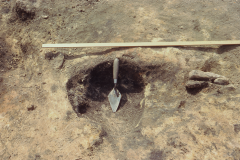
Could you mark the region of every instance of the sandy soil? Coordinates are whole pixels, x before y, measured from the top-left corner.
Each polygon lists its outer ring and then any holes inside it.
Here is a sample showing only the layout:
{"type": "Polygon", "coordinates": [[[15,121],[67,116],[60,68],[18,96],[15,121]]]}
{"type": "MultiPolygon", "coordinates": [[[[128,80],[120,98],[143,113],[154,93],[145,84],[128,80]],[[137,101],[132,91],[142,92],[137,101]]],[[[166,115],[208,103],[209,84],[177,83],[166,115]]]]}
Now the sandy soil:
{"type": "Polygon", "coordinates": [[[240,63],[240,46],[157,47],[109,48],[41,48],[41,44],[52,43],[133,42],[227,40],[239,40],[240,34],[240,2],[236,0],[203,0],[199,1],[191,0],[131,0],[57,0],[1,0],[0,5],[0,135],[0,159],[26,160],[54,159],[59,160],[63,159],[84,160],[94,159],[113,160],[150,160],[221,159],[236,160],[240,159],[240,91],[239,87],[240,63]],[[233,88],[226,85],[220,85],[209,82],[208,86],[197,89],[188,89],[184,86],[188,80],[189,71],[196,70],[211,72],[228,77],[233,88]],[[120,67],[118,88],[122,95],[121,103],[117,112],[113,113],[106,97],[113,87],[112,76],[112,64],[115,57],[120,58],[120,67]]]}

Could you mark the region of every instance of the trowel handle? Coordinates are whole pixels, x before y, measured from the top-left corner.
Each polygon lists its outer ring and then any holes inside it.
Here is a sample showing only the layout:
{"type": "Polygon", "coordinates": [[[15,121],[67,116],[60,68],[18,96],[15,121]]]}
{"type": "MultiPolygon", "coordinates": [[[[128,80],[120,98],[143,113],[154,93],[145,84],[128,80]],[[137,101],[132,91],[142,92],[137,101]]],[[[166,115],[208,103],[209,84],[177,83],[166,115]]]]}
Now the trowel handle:
{"type": "Polygon", "coordinates": [[[113,76],[114,82],[116,85],[117,81],[118,74],[119,68],[119,60],[117,57],[114,61],[113,66],[113,76]]]}

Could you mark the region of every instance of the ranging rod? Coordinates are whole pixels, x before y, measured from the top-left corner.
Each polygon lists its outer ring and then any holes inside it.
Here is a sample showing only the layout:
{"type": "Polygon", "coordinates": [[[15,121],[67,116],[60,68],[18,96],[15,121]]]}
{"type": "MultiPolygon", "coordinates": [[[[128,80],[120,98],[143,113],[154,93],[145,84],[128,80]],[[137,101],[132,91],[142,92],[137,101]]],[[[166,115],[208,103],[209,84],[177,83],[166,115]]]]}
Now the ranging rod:
{"type": "Polygon", "coordinates": [[[68,43],[50,44],[42,44],[42,47],[45,48],[66,48],[89,47],[143,47],[162,46],[164,47],[169,46],[187,46],[206,45],[240,45],[240,40],[235,40],[237,41],[188,41],[170,42],[139,42],[121,43],[68,43]]]}

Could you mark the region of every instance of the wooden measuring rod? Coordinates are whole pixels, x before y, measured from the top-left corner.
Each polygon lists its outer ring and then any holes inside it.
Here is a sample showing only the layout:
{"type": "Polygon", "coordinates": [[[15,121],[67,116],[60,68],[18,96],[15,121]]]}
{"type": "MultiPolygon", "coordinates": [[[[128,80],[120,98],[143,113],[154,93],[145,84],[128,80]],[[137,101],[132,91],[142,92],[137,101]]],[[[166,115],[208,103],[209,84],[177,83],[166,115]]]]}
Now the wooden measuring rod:
{"type": "Polygon", "coordinates": [[[237,41],[188,41],[170,42],[139,42],[121,43],[68,43],[50,44],[42,44],[42,47],[45,48],[70,48],[75,47],[73,48],[82,47],[146,47],[161,46],[165,47],[170,46],[187,46],[206,45],[240,45],[240,40],[235,40],[237,41]]]}

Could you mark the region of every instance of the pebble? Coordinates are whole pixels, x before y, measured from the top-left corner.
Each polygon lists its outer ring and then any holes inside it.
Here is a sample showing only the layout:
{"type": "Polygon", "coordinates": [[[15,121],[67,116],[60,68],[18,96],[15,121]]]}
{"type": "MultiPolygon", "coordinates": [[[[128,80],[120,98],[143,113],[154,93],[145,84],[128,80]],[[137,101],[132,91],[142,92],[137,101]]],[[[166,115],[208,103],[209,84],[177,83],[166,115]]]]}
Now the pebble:
{"type": "Polygon", "coordinates": [[[205,72],[198,70],[191,70],[193,71],[189,72],[189,79],[193,79],[206,80],[214,80],[218,78],[224,78],[226,77],[210,72],[205,72]]]}
{"type": "Polygon", "coordinates": [[[48,19],[49,16],[47,15],[42,15],[42,18],[47,19],[48,19]]]}
{"type": "Polygon", "coordinates": [[[232,84],[228,84],[230,85],[227,85],[218,90],[219,93],[227,93],[233,91],[237,90],[236,89],[236,87],[232,84]]]}
{"type": "Polygon", "coordinates": [[[228,85],[229,83],[229,79],[225,77],[221,78],[218,78],[214,80],[215,85],[216,84],[223,85],[228,85]]]}
{"type": "Polygon", "coordinates": [[[208,85],[208,82],[204,81],[198,81],[190,80],[186,83],[186,87],[189,88],[198,88],[203,87],[208,85]]]}
{"type": "Polygon", "coordinates": [[[27,109],[28,111],[32,111],[36,109],[37,107],[34,105],[30,105],[32,106],[28,106],[27,109]]]}

